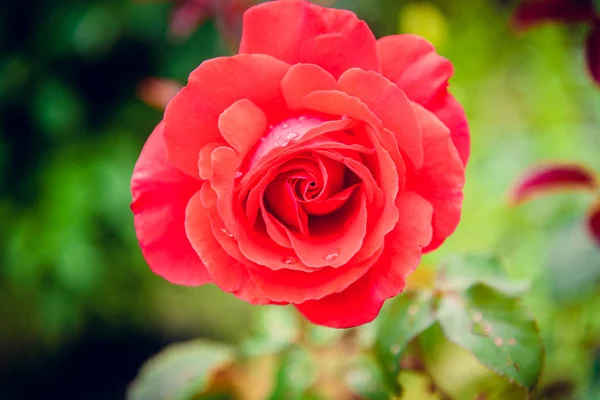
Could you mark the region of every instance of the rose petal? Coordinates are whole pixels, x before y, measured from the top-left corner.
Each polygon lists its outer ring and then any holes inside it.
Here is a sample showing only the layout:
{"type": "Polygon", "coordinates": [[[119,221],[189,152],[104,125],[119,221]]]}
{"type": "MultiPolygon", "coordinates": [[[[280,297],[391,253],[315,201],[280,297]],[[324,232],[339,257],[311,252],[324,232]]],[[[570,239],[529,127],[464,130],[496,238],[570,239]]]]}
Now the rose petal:
{"type": "Polygon", "coordinates": [[[188,84],[170,101],[165,113],[165,140],[169,161],[192,177],[198,177],[198,156],[201,149],[210,142],[226,143],[218,128],[219,115],[239,99],[247,99],[264,111],[270,118],[279,119],[285,111],[285,104],[281,94],[280,82],[290,66],[267,55],[250,55],[246,54],[212,59],[204,62],[190,75],[188,84]]]}
{"type": "Polygon", "coordinates": [[[279,163],[283,162],[285,156],[299,152],[298,150],[305,146],[305,142],[328,133],[347,129],[354,125],[355,121],[349,119],[328,121],[312,118],[308,118],[301,121],[298,119],[296,124],[290,125],[284,129],[288,130],[293,129],[294,133],[298,135],[292,142],[286,142],[285,146],[280,145],[276,138],[284,133],[277,135],[278,130],[274,129],[261,141],[249,163],[244,168],[249,171],[242,179],[240,183],[240,197],[246,196],[250,188],[258,178],[265,174],[265,168],[275,161],[279,163]]]}
{"type": "Polygon", "coordinates": [[[381,252],[375,254],[370,258],[360,263],[345,265],[339,269],[328,267],[321,268],[310,273],[290,270],[281,270],[273,271],[258,267],[249,270],[253,280],[267,296],[275,301],[301,303],[309,300],[320,299],[326,296],[343,291],[367,273],[381,252]],[[293,281],[293,285],[288,284],[293,281]]]}
{"type": "MultiPolygon", "coordinates": [[[[192,197],[186,209],[185,224],[185,230],[192,246],[206,267],[214,283],[223,291],[232,293],[243,300],[253,304],[268,304],[272,302],[265,298],[250,279],[246,266],[228,254],[219,243],[215,237],[209,214],[209,210],[203,207],[199,193],[192,197]]],[[[222,236],[221,240],[233,240],[227,233],[218,230],[222,236]]]]}
{"type": "Polygon", "coordinates": [[[418,195],[407,191],[398,201],[397,205],[401,215],[400,220],[396,227],[386,238],[386,244],[380,257],[365,275],[341,293],[331,295],[319,300],[311,300],[296,305],[297,309],[308,319],[313,323],[335,328],[350,328],[370,322],[376,318],[385,300],[402,292],[405,285],[405,279],[419,264],[421,257],[421,248],[430,242],[432,233],[430,223],[433,210],[430,204],[418,195]]]}
{"type": "Polygon", "coordinates": [[[289,1],[267,2],[251,8],[244,15],[243,29],[240,53],[259,53],[271,55],[291,64],[304,63],[319,65],[336,77],[349,68],[355,67],[367,70],[378,70],[378,63],[375,37],[366,24],[349,11],[321,7],[302,0],[287,0],[289,1]]]}
{"type": "Polygon", "coordinates": [[[332,214],[321,217],[312,217],[313,223],[309,237],[292,231],[288,233],[293,249],[303,264],[315,268],[330,266],[336,268],[346,264],[360,249],[367,230],[367,205],[364,193],[355,192],[346,205],[332,214]],[[315,224],[317,219],[319,223],[315,224]]]}
{"type": "Polygon", "coordinates": [[[449,78],[454,74],[454,69],[449,60],[437,54],[434,46],[422,37],[410,34],[403,34],[383,37],[377,41],[378,52],[382,65],[383,75],[396,84],[404,91],[411,100],[426,106],[428,102],[440,94],[445,93],[449,78]]]}
{"type": "Polygon", "coordinates": [[[301,107],[302,99],[307,95],[316,90],[333,90],[337,89],[337,82],[331,74],[317,65],[311,64],[297,64],[292,66],[281,82],[281,87],[285,100],[290,108],[296,109],[301,107]]]}
{"type": "Polygon", "coordinates": [[[354,185],[347,188],[340,192],[335,195],[323,200],[314,200],[301,203],[304,210],[310,215],[325,215],[329,214],[342,207],[347,201],[353,193],[360,185],[354,185]]]}
{"type": "Polygon", "coordinates": [[[191,196],[200,189],[200,182],[189,177],[167,162],[163,138],[164,125],[161,121],[147,140],[134,169],[131,184],[131,188],[133,200],[131,206],[134,216],[135,229],[144,256],[152,271],[173,283],[184,285],[201,285],[211,281],[208,273],[186,236],[184,226],[185,209],[191,196]]]}
{"type": "Polygon", "coordinates": [[[433,227],[433,234],[432,241],[423,251],[428,252],[440,246],[450,234],[454,232],[460,220],[463,198],[463,189],[465,181],[465,172],[464,167],[451,140],[448,128],[434,115],[418,104],[413,103],[423,134],[423,141],[426,157],[423,167],[418,170],[413,180],[407,182],[408,189],[418,193],[432,204],[434,210],[432,223],[433,227]]]}
{"type": "Polygon", "coordinates": [[[592,190],[598,186],[593,172],[580,165],[574,164],[554,164],[536,167],[528,172],[520,179],[518,184],[512,193],[512,201],[515,205],[521,203],[535,196],[557,190],[575,189],[592,190]]]}
{"type": "Polygon", "coordinates": [[[470,133],[468,124],[463,106],[449,93],[435,101],[430,103],[426,108],[435,114],[437,118],[445,124],[450,130],[452,140],[465,167],[468,162],[470,154],[470,133]]]}
{"type": "Polygon", "coordinates": [[[408,34],[385,36],[377,41],[378,54],[381,61],[383,75],[404,91],[410,100],[417,102],[436,114],[440,120],[450,128],[453,141],[465,166],[470,152],[470,145],[469,132],[463,108],[447,91],[448,81],[454,72],[452,64],[446,59],[437,54],[433,45],[419,36],[408,34]]]}
{"type": "Polygon", "coordinates": [[[235,175],[239,165],[240,161],[234,150],[228,147],[223,146],[214,150],[211,155],[211,163],[214,173],[211,181],[211,185],[217,195],[217,208],[220,216],[223,220],[226,227],[230,234],[237,237],[239,228],[237,219],[235,215],[233,199],[234,197],[234,187],[235,175]]]}
{"type": "Polygon", "coordinates": [[[296,230],[307,232],[306,222],[307,218],[305,213],[298,203],[293,189],[285,179],[277,179],[268,185],[263,195],[266,200],[268,209],[272,211],[272,214],[280,220],[286,225],[296,230]]]}
{"type": "Polygon", "coordinates": [[[588,36],[586,43],[586,56],[588,69],[596,84],[600,85],[600,22],[596,22],[588,36]]]}
{"type": "MultiPolygon", "coordinates": [[[[386,128],[394,133],[399,147],[407,155],[409,160],[418,168],[423,164],[423,157],[422,139],[420,129],[410,102],[406,96],[396,85],[377,73],[367,72],[357,69],[350,69],[342,74],[338,83],[341,90],[352,96],[358,97],[383,123],[386,128]]],[[[397,144],[393,143],[389,147],[397,144]]]]}
{"type": "Polygon", "coordinates": [[[270,55],[291,64],[302,62],[299,58],[299,51],[302,41],[324,32],[325,28],[324,23],[317,13],[303,0],[267,2],[253,7],[244,13],[242,36],[239,53],[258,53],[270,55]]]}
{"type": "Polygon", "coordinates": [[[319,90],[311,93],[302,99],[302,107],[307,109],[338,116],[350,117],[357,120],[363,121],[379,129],[383,128],[382,122],[359,98],[352,96],[340,91],[328,90],[330,91],[319,90]]]}
{"type": "Polygon", "coordinates": [[[224,111],[220,116],[218,122],[218,126],[222,136],[227,142],[241,157],[245,157],[248,152],[255,146],[267,129],[267,116],[253,103],[247,99],[242,99],[237,101],[224,111]]]}

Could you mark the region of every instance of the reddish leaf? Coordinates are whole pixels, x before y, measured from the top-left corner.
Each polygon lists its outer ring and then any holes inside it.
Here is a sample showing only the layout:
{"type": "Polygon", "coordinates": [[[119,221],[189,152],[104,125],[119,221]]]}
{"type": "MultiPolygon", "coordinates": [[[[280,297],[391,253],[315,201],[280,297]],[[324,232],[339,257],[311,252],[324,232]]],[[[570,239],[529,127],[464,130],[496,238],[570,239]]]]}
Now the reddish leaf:
{"type": "Polygon", "coordinates": [[[512,199],[515,204],[520,203],[535,195],[563,189],[592,189],[596,188],[596,181],[593,173],[582,166],[573,164],[569,165],[566,164],[562,165],[549,165],[537,167],[526,174],[520,181],[512,194],[512,199]]]}
{"type": "Polygon", "coordinates": [[[252,6],[256,4],[257,0],[221,0],[216,2],[214,9],[217,19],[219,30],[226,42],[232,48],[233,52],[237,51],[242,31],[242,19],[245,11],[252,6]]]}
{"type": "Polygon", "coordinates": [[[164,110],[166,106],[173,96],[181,89],[182,85],[175,81],[151,77],[143,80],[139,83],[137,90],[138,98],[147,104],[159,110],[164,110]]]}
{"type": "Polygon", "coordinates": [[[214,13],[213,0],[178,0],[171,16],[170,27],[172,35],[179,38],[185,38],[192,34],[195,29],[206,19],[210,17],[214,13]]]}
{"type": "Polygon", "coordinates": [[[569,23],[574,22],[581,22],[593,20],[595,15],[594,8],[591,0],[523,0],[521,4],[517,7],[513,16],[514,23],[518,29],[524,29],[536,24],[549,21],[569,23]]]}
{"type": "Polygon", "coordinates": [[[600,21],[597,21],[593,27],[587,39],[586,46],[586,55],[588,68],[592,77],[599,86],[600,84],[600,21]]]}
{"type": "Polygon", "coordinates": [[[589,216],[588,221],[588,226],[593,238],[598,246],[600,247],[600,201],[592,209],[592,211],[589,216]]]}

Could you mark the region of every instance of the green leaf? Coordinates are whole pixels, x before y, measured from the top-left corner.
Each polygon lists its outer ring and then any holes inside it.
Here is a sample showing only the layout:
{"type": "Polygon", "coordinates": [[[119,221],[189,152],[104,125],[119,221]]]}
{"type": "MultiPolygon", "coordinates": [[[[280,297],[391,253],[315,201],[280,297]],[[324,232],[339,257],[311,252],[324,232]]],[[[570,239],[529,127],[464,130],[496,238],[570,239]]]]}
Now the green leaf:
{"type": "Polygon", "coordinates": [[[269,399],[274,400],[280,399],[299,400],[305,398],[306,393],[315,380],[315,369],[310,354],[304,349],[297,347],[292,347],[282,355],[276,378],[276,385],[269,399]]]}
{"type": "Polygon", "coordinates": [[[445,336],[454,343],[468,350],[484,365],[511,382],[532,391],[537,384],[543,363],[544,352],[537,325],[528,315],[518,299],[512,298],[495,289],[482,284],[476,284],[460,295],[449,295],[442,299],[438,313],[438,318],[445,336]]]}
{"type": "Polygon", "coordinates": [[[385,371],[385,377],[389,387],[394,393],[399,394],[401,390],[397,377],[400,371],[400,361],[408,345],[411,341],[435,322],[433,299],[430,293],[422,292],[420,293],[405,293],[393,300],[390,307],[385,309],[380,318],[380,325],[375,346],[377,356],[385,371]]]}
{"type": "Polygon", "coordinates": [[[195,340],[189,342],[171,345],[148,361],[141,370],[138,376],[129,388],[127,396],[127,400],[190,400],[200,393],[207,389],[214,374],[227,365],[233,360],[233,349],[227,345],[200,340],[195,340]]]}
{"type": "Polygon", "coordinates": [[[464,290],[478,283],[482,283],[499,291],[505,294],[513,296],[520,294],[527,291],[529,287],[528,282],[516,281],[510,280],[507,276],[500,259],[497,257],[481,255],[469,255],[465,256],[456,256],[449,259],[444,263],[438,277],[438,286],[445,289],[460,290],[464,290]]]}
{"type": "Polygon", "coordinates": [[[300,329],[298,317],[294,309],[289,306],[265,306],[258,310],[257,322],[254,329],[255,334],[241,344],[241,351],[244,356],[251,357],[278,352],[293,343],[300,336],[300,329]]]}
{"type": "Polygon", "coordinates": [[[389,400],[389,393],[386,387],[384,373],[376,361],[368,356],[364,355],[358,357],[351,361],[345,373],[345,381],[349,388],[362,399],[369,400],[389,400]]]}

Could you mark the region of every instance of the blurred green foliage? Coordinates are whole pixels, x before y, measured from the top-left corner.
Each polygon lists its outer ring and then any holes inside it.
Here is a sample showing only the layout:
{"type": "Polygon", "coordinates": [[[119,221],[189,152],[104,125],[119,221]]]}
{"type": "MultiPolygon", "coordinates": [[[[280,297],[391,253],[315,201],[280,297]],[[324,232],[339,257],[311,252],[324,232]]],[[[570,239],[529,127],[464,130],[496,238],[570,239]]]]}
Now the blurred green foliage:
{"type": "MultiPolygon", "coordinates": [[[[0,11],[0,260],[0,368],[48,351],[58,354],[72,343],[83,340],[93,326],[109,332],[133,331],[172,339],[199,336],[231,341],[241,341],[256,310],[210,286],[196,289],[173,286],[150,273],[138,249],[129,208],[129,178],[139,151],[161,114],[136,99],[136,84],[147,75],[184,80],[202,60],[227,53],[213,22],[204,23],[187,41],[173,41],[166,35],[170,3],[115,0],[37,0],[30,2],[6,0],[0,11]]],[[[498,0],[338,0],[334,5],[355,10],[380,36],[406,30],[429,37],[454,64],[456,72],[451,89],[466,108],[472,132],[472,156],[468,169],[463,218],[457,231],[439,251],[425,258],[424,265],[434,266],[448,253],[467,252],[499,254],[505,260],[510,277],[533,282],[524,300],[538,321],[548,350],[542,385],[564,382],[574,385],[582,399],[592,398],[600,388],[600,290],[600,253],[583,234],[582,217],[591,199],[579,194],[556,195],[512,209],[507,200],[511,186],[526,168],[539,161],[578,161],[600,172],[600,92],[585,75],[582,51],[583,29],[549,25],[518,35],[509,26],[511,3],[498,0]]]]}

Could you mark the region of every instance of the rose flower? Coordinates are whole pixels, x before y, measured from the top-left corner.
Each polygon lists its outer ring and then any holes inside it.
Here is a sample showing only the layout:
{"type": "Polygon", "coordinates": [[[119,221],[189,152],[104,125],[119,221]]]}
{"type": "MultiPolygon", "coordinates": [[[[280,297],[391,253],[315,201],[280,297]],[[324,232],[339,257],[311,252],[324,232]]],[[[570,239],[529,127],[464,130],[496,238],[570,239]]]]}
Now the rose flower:
{"type": "Polygon", "coordinates": [[[190,286],[211,283],[251,304],[292,304],[312,323],[344,329],[366,323],[376,318],[385,300],[402,292],[406,277],[418,266],[422,253],[437,249],[455,229],[460,219],[465,167],[469,153],[469,132],[463,109],[446,88],[454,67],[425,40],[413,35],[394,35],[377,40],[367,25],[352,12],[321,7],[302,0],[281,0],[253,6],[244,14],[242,39],[238,55],[207,60],[190,74],[187,85],[169,102],[162,120],[148,139],[135,166],[131,183],[135,228],[143,254],[153,272],[173,283],[190,286]]]}

